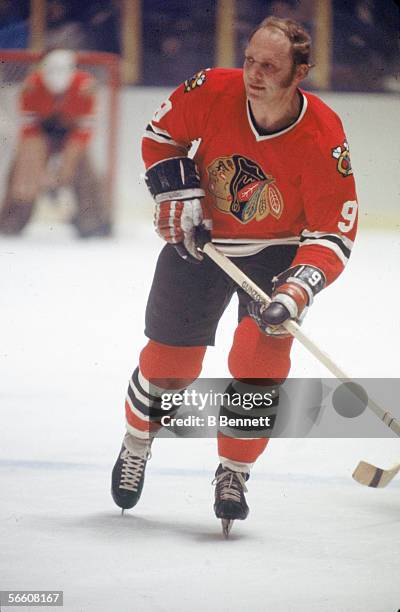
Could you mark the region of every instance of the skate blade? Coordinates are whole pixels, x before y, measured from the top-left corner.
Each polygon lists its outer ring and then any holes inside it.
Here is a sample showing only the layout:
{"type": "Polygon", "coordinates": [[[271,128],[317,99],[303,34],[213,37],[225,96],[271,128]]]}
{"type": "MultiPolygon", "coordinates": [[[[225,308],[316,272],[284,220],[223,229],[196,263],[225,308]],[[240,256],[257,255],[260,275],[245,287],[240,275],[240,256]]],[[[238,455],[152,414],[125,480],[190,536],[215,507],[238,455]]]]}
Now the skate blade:
{"type": "Polygon", "coordinates": [[[234,521],[230,519],[221,519],[222,527],[223,534],[225,538],[228,538],[233,525],[233,523],[234,521]]]}

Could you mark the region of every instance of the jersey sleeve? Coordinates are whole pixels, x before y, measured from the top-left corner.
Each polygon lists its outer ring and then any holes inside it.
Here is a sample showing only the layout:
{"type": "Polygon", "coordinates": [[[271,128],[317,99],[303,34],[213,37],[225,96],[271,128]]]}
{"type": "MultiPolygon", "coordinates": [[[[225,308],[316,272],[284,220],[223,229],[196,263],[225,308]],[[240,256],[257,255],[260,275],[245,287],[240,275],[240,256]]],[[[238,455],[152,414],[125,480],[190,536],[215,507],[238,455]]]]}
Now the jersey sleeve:
{"type": "Polygon", "coordinates": [[[174,91],[169,98],[162,103],[147,126],[142,141],[142,154],[146,169],[163,159],[180,156],[186,156],[193,142],[201,137],[208,118],[213,100],[213,82],[215,78],[213,70],[205,70],[197,73],[191,78],[187,80],[174,91]]]}
{"type": "Polygon", "coordinates": [[[78,82],[76,91],[72,100],[70,112],[71,129],[68,135],[68,140],[76,142],[85,147],[90,143],[93,137],[97,99],[96,94],[96,83],[94,79],[91,75],[82,73],[78,82]]]}
{"type": "Polygon", "coordinates": [[[19,96],[20,122],[20,130],[23,138],[32,135],[41,133],[40,122],[41,98],[40,93],[40,89],[37,75],[34,73],[25,80],[19,96]]]}
{"type": "Polygon", "coordinates": [[[320,133],[305,157],[302,175],[302,189],[306,222],[300,237],[300,245],[292,265],[307,264],[315,266],[323,272],[328,284],[334,281],[343,270],[349,259],[357,229],[358,209],[354,177],[352,171],[348,144],[339,120],[337,117],[338,128],[329,131],[328,136],[320,133]]]}

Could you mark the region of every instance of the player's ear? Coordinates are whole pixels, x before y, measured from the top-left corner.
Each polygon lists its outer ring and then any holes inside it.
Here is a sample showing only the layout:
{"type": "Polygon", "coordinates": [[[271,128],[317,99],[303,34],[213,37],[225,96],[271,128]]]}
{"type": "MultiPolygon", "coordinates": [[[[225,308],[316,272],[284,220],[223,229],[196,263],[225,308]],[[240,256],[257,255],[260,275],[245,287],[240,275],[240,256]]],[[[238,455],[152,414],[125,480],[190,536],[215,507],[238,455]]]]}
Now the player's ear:
{"type": "Polygon", "coordinates": [[[307,76],[309,72],[310,66],[307,64],[298,64],[296,68],[296,77],[299,81],[304,80],[307,76]]]}

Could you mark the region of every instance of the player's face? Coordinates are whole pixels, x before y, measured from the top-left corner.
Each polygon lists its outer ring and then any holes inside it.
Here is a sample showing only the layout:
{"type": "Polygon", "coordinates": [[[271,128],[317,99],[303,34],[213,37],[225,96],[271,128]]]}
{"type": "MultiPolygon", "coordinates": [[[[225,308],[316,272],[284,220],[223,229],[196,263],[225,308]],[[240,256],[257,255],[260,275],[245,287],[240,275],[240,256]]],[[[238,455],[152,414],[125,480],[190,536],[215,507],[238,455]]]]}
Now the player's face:
{"type": "Polygon", "coordinates": [[[297,85],[298,81],[297,74],[298,68],[293,62],[290,43],[286,36],[278,30],[264,28],[257,31],[250,41],[245,51],[244,72],[244,81],[247,97],[254,101],[266,101],[274,95],[297,85]]]}

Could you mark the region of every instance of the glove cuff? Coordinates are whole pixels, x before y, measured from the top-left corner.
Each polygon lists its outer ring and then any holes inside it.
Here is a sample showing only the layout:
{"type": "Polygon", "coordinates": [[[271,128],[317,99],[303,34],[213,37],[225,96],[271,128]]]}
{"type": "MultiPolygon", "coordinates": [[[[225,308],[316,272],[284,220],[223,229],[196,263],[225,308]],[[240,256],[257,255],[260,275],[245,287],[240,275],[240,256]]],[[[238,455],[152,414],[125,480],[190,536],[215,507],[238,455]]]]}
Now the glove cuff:
{"type": "Polygon", "coordinates": [[[192,158],[185,157],[178,157],[165,159],[148,168],[145,174],[146,183],[149,190],[155,201],[159,203],[164,201],[193,199],[205,196],[205,192],[200,186],[200,176],[196,165],[192,158]]]}
{"type": "Polygon", "coordinates": [[[307,300],[306,304],[309,306],[312,304],[314,296],[322,290],[327,282],[324,273],[320,269],[310,265],[303,264],[292,267],[286,270],[273,279],[274,283],[273,288],[273,294],[280,293],[284,284],[295,284],[307,293],[307,300]]]}
{"type": "Polygon", "coordinates": [[[294,283],[285,283],[279,287],[279,292],[274,295],[273,300],[274,302],[278,302],[285,306],[289,312],[292,319],[297,319],[307,305],[309,300],[308,292],[302,287],[294,283]]]}
{"type": "Polygon", "coordinates": [[[179,190],[168,192],[163,193],[156,196],[154,198],[157,203],[161,203],[166,201],[170,201],[177,200],[181,201],[199,198],[206,196],[204,190],[200,188],[196,189],[179,190]]]}

